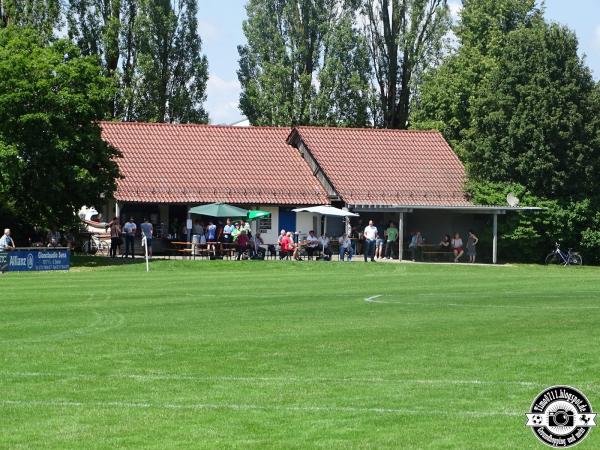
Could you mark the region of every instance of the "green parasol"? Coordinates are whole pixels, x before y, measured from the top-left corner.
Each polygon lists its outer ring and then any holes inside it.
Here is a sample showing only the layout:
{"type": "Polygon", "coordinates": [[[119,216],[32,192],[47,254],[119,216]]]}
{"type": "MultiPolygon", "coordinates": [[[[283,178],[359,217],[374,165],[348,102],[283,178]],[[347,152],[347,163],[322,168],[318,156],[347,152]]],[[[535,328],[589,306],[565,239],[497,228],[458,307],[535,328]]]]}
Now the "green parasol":
{"type": "Polygon", "coordinates": [[[247,215],[248,220],[255,220],[260,218],[267,217],[271,215],[271,212],[259,210],[250,210],[248,213],[248,217],[247,215]]]}
{"type": "Polygon", "coordinates": [[[235,206],[224,203],[214,203],[212,204],[202,205],[191,208],[189,212],[192,214],[204,215],[214,217],[223,217],[240,218],[247,217],[249,211],[235,206]]]}

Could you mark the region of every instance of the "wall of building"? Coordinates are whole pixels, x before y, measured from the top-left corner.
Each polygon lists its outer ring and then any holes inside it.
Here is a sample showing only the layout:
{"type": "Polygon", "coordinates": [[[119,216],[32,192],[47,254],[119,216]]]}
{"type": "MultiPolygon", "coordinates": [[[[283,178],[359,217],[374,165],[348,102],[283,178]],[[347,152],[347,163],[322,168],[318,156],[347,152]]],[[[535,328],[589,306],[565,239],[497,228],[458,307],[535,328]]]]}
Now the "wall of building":
{"type": "MultiPolygon", "coordinates": [[[[277,242],[279,232],[278,228],[279,216],[279,208],[275,206],[259,206],[258,209],[266,211],[271,212],[271,224],[267,231],[263,230],[261,236],[265,244],[276,244],[277,242]]],[[[255,221],[253,228],[256,232],[256,227],[260,225],[261,222],[255,221]]],[[[266,222],[262,222],[263,226],[266,222]]]]}
{"type": "Polygon", "coordinates": [[[462,214],[440,211],[415,211],[405,215],[405,238],[406,240],[412,231],[420,231],[428,244],[437,244],[446,233],[452,236],[458,231],[465,243],[466,241],[469,229],[473,229],[477,235],[481,232],[487,215],[477,214],[462,214]]]}
{"type": "Polygon", "coordinates": [[[311,213],[304,212],[300,212],[296,214],[296,229],[299,233],[300,239],[304,238],[308,233],[308,231],[313,230],[318,227],[318,220],[314,220],[316,217],[311,213]]]}

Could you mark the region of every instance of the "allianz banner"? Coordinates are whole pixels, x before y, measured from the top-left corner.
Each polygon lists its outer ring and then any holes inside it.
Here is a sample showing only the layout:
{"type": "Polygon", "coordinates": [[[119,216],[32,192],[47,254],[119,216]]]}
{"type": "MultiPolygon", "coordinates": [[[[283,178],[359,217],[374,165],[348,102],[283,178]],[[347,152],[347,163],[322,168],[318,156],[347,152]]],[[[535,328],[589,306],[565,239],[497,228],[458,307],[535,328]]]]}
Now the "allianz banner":
{"type": "Polygon", "coordinates": [[[36,271],[59,270],[69,270],[70,266],[70,250],[66,248],[29,248],[25,249],[21,248],[10,252],[0,253],[0,267],[7,265],[8,271],[36,271]]]}

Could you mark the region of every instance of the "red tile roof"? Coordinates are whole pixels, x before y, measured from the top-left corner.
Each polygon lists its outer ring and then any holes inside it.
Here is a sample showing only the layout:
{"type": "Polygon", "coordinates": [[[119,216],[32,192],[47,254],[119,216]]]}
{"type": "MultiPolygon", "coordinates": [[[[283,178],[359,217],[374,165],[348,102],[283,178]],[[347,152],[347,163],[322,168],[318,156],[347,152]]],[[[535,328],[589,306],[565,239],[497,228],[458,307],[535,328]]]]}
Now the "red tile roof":
{"type": "Polygon", "coordinates": [[[302,142],[315,159],[343,201],[352,205],[364,204],[428,206],[468,206],[472,204],[465,198],[464,185],[466,178],[465,168],[440,133],[433,131],[414,131],[378,129],[359,129],[301,126],[294,128],[287,139],[290,144],[297,146],[302,142]]]}
{"type": "Polygon", "coordinates": [[[313,175],[309,167],[295,149],[286,144],[287,128],[160,124],[115,122],[101,122],[102,135],[105,140],[122,152],[123,158],[117,161],[125,179],[119,180],[115,196],[117,200],[134,202],[205,203],[219,201],[242,204],[281,204],[300,205],[329,203],[324,189],[313,175]]]}

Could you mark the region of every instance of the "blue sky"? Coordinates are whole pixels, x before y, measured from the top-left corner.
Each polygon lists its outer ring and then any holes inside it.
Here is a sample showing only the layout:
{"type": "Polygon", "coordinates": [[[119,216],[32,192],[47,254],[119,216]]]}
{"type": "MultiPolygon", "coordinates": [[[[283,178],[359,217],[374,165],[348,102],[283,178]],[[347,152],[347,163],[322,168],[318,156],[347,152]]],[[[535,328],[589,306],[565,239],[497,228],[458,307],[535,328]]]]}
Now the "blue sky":
{"type": "MultiPolygon", "coordinates": [[[[205,105],[210,114],[212,123],[231,123],[242,119],[242,114],[237,108],[240,88],[237,78],[238,57],[237,46],[245,42],[241,24],[245,18],[245,8],[246,0],[199,0],[200,33],[204,43],[203,49],[209,60],[210,78],[208,84],[207,101],[205,105]]],[[[600,79],[600,0],[546,0],[546,17],[550,20],[566,25],[575,31],[579,40],[581,55],[585,55],[586,62],[592,70],[596,80],[600,79]]],[[[456,13],[462,3],[458,0],[449,0],[452,10],[456,13]]]]}

